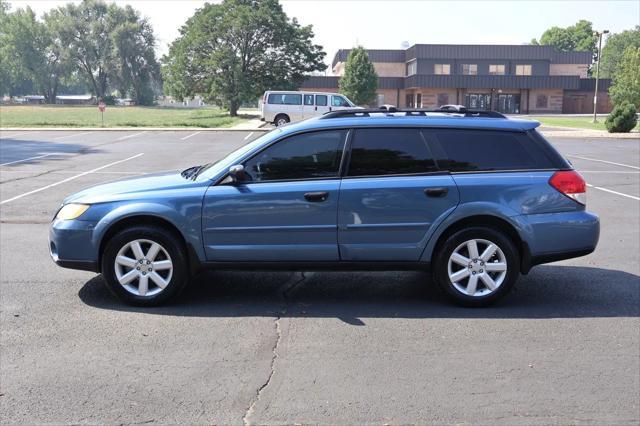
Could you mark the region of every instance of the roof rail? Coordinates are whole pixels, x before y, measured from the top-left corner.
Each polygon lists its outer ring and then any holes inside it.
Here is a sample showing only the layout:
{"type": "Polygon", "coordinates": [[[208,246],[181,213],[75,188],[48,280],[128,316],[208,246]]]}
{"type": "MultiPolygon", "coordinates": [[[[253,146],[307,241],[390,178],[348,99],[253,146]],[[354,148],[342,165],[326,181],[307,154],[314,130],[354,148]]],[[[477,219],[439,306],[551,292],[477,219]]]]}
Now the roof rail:
{"type": "Polygon", "coordinates": [[[395,108],[375,109],[348,109],[328,112],[322,115],[320,119],[344,118],[349,117],[370,117],[373,115],[383,114],[389,116],[394,116],[395,114],[402,113],[406,116],[422,116],[426,117],[428,113],[445,113],[459,115],[466,117],[500,118],[504,119],[508,117],[498,112],[489,110],[472,110],[460,105],[446,105],[436,109],[399,109],[395,108]]]}

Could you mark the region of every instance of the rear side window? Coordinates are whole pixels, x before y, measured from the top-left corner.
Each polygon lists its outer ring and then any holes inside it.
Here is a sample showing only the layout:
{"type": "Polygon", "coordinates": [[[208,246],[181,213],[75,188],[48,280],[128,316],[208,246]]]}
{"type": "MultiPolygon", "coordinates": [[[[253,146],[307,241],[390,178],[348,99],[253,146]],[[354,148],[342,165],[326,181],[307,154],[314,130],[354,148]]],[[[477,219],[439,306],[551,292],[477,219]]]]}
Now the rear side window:
{"type": "Polygon", "coordinates": [[[396,175],[403,174],[416,174],[437,171],[435,163],[423,138],[417,129],[396,129],[357,129],[352,140],[350,161],[348,176],[396,175]]]}
{"type": "Polygon", "coordinates": [[[304,95],[304,105],[305,105],[309,106],[314,104],[314,96],[312,95],[304,95]]]}
{"type": "Polygon", "coordinates": [[[546,155],[541,147],[524,133],[496,131],[442,129],[427,131],[423,134],[429,138],[433,149],[433,153],[440,169],[455,172],[501,170],[536,169],[554,168],[552,162],[546,155]]]}
{"type": "Polygon", "coordinates": [[[294,105],[302,105],[302,94],[273,94],[269,94],[268,99],[268,103],[271,104],[294,105]]]}
{"type": "Polygon", "coordinates": [[[347,130],[331,130],[314,132],[291,136],[268,147],[246,162],[244,166],[252,181],[293,180],[338,177],[344,144],[346,138],[347,130]]]}
{"type": "Polygon", "coordinates": [[[327,95],[316,95],[316,105],[319,106],[327,106],[327,95]]]}

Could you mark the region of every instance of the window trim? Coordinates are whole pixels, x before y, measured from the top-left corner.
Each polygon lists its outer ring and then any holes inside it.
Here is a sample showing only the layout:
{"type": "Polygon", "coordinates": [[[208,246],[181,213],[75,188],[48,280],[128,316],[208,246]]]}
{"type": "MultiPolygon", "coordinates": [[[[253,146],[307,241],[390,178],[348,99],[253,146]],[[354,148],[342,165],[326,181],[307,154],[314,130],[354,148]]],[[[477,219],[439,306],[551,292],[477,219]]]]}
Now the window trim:
{"type": "MultiPolygon", "coordinates": [[[[276,139],[252,154],[238,163],[243,165],[266,150],[274,145],[291,137],[314,133],[330,131],[346,131],[347,133],[342,148],[343,150],[337,175],[329,177],[300,178],[296,179],[279,179],[260,181],[250,181],[240,182],[235,185],[238,185],[286,182],[315,181],[320,180],[328,180],[341,179],[342,177],[341,173],[345,156],[347,144],[353,131],[352,127],[336,127],[334,128],[310,129],[284,135],[280,138],[276,139]]],[[[228,170],[214,185],[234,185],[234,183],[226,182],[225,181],[229,175],[228,170]]]]}
{"type": "Polygon", "coordinates": [[[449,63],[434,63],[434,75],[451,75],[451,64],[449,63]],[[436,72],[436,70],[439,65],[441,67],[441,71],[440,73],[436,72]],[[444,67],[447,66],[448,68],[448,72],[444,73],[444,67]]]}
{"type": "Polygon", "coordinates": [[[496,64],[489,64],[488,69],[488,74],[491,75],[507,75],[507,69],[506,64],[500,63],[496,64]],[[502,67],[502,71],[501,73],[497,72],[491,72],[491,67],[493,66],[498,67],[502,67]]]}
{"type": "Polygon", "coordinates": [[[515,64],[515,75],[520,76],[532,76],[533,74],[533,69],[532,64],[515,64]],[[518,67],[522,67],[522,70],[526,69],[527,66],[529,70],[529,73],[518,73],[518,67]]]}

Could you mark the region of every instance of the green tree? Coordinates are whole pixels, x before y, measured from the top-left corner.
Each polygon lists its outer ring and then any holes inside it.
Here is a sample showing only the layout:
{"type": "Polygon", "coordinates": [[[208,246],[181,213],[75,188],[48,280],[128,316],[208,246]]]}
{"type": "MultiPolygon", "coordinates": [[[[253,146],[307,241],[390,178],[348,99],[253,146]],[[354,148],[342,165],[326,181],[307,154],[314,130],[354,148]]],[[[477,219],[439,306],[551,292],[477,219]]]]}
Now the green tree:
{"type": "Polygon", "coordinates": [[[603,48],[601,53],[600,76],[604,78],[612,78],[625,51],[629,46],[640,47],[640,25],[633,29],[624,31],[620,33],[609,35],[603,48]]]}
{"type": "Polygon", "coordinates": [[[56,37],[48,23],[38,21],[32,9],[28,7],[24,9],[20,9],[8,15],[3,26],[5,34],[3,36],[5,45],[3,54],[8,60],[7,65],[13,75],[12,84],[19,83],[18,75],[24,79],[30,79],[38,92],[44,96],[47,103],[55,103],[58,87],[62,76],[69,71],[69,62],[65,55],[64,50],[60,42],[56,37]]]}
{"type": "Polygon", "coordinates": [[[624,52],[618,67],[613,76],[613,83],[609,89],[609,93],[614,104],[619,105],[626,102],[635,105],[640,105],[640,47],[629,46],[624,52]]]}
{"type": "Polygon", "coordinates": [[[539,43],[534,38],[530,44],[551,45],[557,50],[562,51],[588,51],[595,52],[596,48],[597,38],[593,33],[592,23],[585,20],[580,20],[574,25],[564,28],[554,26],[545,31],[540,38],[539,43]]]}
{"type": "Polygon", "coordinates": [[[339,81],[339,86],[341,93],[343,93],[358,105],[367,105],[371,104],[375,101],[378,77],[373,65],[368,56],[367,52],[361,45],[351,50],[346,62],[344,74],[339,81]]]}
{"type": "Polygon", "coordinates": [[[224,0],[219,4],[206,4],[193,15],[180,30],[180,36],[171,44],[169,52],[163,59],[163,75],[166,92],[181,99],[199,94],[209,101],[229,109],[231,115],[235,116],[241,103],[258,98],[265,90],[294,88],[303,82],[307,74],[325,69],[323,48],[312,43],[313,34],[311,26],[300,26],[296,19],[289,19],[277,0],[224,0]]]}

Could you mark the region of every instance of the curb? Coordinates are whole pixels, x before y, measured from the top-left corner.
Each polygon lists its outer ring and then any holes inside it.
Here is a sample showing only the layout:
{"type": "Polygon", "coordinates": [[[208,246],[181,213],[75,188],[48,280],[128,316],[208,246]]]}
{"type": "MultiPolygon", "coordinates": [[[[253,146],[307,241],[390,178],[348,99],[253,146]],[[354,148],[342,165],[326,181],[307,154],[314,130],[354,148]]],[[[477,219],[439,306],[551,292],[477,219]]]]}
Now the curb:
{"type": "Polygon", "coordinates": [[[143,131],[205,131],[220,132],[224,131],[239,132],[254,132],[259,131],[263,132],[271,130],[270,128],[264,128],[260,127],[254,128],[222,128],[174,127],[115,127],[111,128],[91,127],[34,127],[30,128],[24,127],[0,127],[0,131],[4,132],[11,131],[134,131],[138,130],[143,131]]]}
{"type": "Polygon", "coordinates": [[[562,138],[577,138],[592,139],[597,138],[620,139],[640,139],[640,133],[616,133],[585,131],[579,131],[564,130],[560,131],[556,130],[551,130],[549,131],[541,131],[542,134],[547,137],[562,138]]]}

